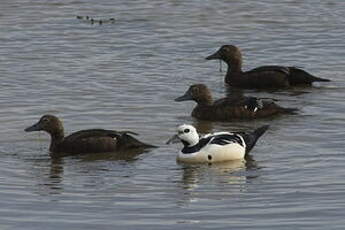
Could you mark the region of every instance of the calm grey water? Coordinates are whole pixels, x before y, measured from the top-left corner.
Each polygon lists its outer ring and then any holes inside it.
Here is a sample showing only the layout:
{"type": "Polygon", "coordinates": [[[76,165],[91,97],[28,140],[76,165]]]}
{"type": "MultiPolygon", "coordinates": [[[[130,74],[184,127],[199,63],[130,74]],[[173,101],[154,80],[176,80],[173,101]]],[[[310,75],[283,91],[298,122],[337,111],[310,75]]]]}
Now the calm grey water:
{"type": "Polygon", "coordinates": [[[178,0],[156,1],[69,0],[53,1],[6,0],[0,2],[0,110],[0,229],[171,229],[344,229],[345,195],[344,177],[345,69],[345,3],[341,1],[290,0],[238,1],[182,1],[178,0]],[[223,82],[224,71],[219,73],[219,62],[207,61],[203,59],[224,44],[235,44],[243,49],[245,70],[266,64],[282,64],[299,66],[318,76],[333,79],[331,83],[316,84],[313,88],[292,89],[273,93],[248,91],[247,94],[279,98],[282,105],[299,107],[301,111],[299,115],[247,122],[220,123],[198,122],[189,116],[194,102],[177,103],[172,100],[183,93],[192,83],[205,83],[211,88],[215,97],[222,97],[226,91],[223,82]],[[91,157],[69,157],[52,161],[48,155],[49,137],[44,133],[24,133],[23,129],[37,121],[42,114],[51,113],[63,118],[67,133],[86,128],[104,128],[132,130],[141,134],[139,139],[161,147],[126,159],[109,156],[91,157]],[[192,123],[202,132],[229,130],[249,130],[264,124],[271,124],[271,128],[262,138],[252,152],[254,162],[234,162],[215,165],[181,165],[176,163],[175,157],[181,146],[164,144],[180,123],[192,123]],[[76,15],[89,15],[97,18],[117,18],[116,24],[92,25],[76,19],[76,15]]]}

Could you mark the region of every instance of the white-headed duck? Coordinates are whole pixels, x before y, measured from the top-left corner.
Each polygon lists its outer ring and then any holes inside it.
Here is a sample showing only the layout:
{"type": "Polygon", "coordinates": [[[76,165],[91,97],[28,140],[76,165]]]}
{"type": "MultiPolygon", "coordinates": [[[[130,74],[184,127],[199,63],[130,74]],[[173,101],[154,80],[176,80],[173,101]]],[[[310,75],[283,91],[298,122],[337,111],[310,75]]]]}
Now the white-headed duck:
{"type": "Polygon", "coordinates": [[[268,125],[263,126],[249,133],[239,132],[219,132],[208,134],[200,138],[196,129],[191,125],[184,124],[179,126],[177,129],[177,134],[168,140],[167,144],[182,141],[184,148],[177,154],[177,161],[188,163],[207,163],[237,160],[243,159],[253,148],[260,136],[264,134],[269,127],[268,125]]]}

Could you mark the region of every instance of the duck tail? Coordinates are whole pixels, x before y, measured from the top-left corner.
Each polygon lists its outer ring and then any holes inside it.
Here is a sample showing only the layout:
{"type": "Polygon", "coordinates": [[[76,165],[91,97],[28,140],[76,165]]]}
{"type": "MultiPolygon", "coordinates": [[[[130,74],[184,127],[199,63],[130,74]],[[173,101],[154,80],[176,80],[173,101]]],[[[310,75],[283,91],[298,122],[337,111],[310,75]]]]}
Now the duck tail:
{"type": "Polygon", "coordinates": [[[317,77],[307,72],[302,69],[295,67],[289,67],[291,74],[289,78],[290,84],[294,85],[299,84],[310,84],[313,82],[329,82],[332,80],[328,79],[317,77]]]}
{"type": "Polygon", "coordinates": [[[329,82],[332,80],[328,79],[316,77],[314,77],[313,81],[314,79],[314,81],[323,82],[329,82]]]}
{"type": "Polygon", "coordinates": [[[250,152],[256,143],[259,138],[268,130],[269,126],[270,125],[266,125],[262,126],[253,131],[253,132],[246,135],[244,137],[246,144],[246,154],[250,152]]]}

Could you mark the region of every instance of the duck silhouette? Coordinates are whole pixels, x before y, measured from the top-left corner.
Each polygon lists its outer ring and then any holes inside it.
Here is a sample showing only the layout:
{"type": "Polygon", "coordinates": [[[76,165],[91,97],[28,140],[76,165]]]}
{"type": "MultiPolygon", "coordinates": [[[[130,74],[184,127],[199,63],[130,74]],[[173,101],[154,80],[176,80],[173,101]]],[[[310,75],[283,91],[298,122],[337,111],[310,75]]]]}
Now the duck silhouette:
{"type": "Polygon", "coordinates": [[[208,134],[200,138],[196,129],[192,125],[182,124],[177,129],[177,134],[168,140],[167,144],[174,143],[181,141],[183,144],[183,149],[177,154],[177,161],[188,163],[204,163],[219,162],[243,159],[253,148],[260,137],[266,132],[269,127],[268,124],[248,133],[244,132],[219,132],[208,134]]]}
{"type": "Polygon", "coordinates": [[[218,121],[248,120],[253,119],[269,117],[282,114],[295,114],[298,109],[294,108],[285,108],[278,105],[272,100],[268,99],[262,99],[254,97],[247,97],[243,96],[235,97],[226,97],[213,101],[211,93],[207,86],[203,84],[193,84],[185,93],[185,94],[175,99],[177,102],[189,100],[196,101],[197,105],[193,110],[191,116],[201,120],[218,121]]]}
{"type": "Polygon", "coordinates": [[[47,114],[49,115],[43,115],[37,123],[25,129],[26,132],[41,131],[47,132],[51,137],[50,148],[49,146],[50,156],[53,158],[61,157],[71,155],[92,153],[95,154],[97,153],[114,152],[122,151],[139,148],[152,148],[156,146],[143,143],[131,136],[137,134],[130,131],[119,131],[100,129],[92,129],[77,131],[65,137],[64,132],[63,124],[56,116],[47,114]]]}
{"type": "Polygon", "coordinates": [[[301,69],[296,67],[290,67],[274,65],[264,66],[259,67],[246,72],[242,71],[242,56],[241,52],[239,48],[233,45],[223,45],[220,49],[210,56],[206,57],[206,60],[211,60],[218,59],[223,61],[228,64],[228,69],[225,78],[225,82],[232,86],[240,88],[251,89],[263,89],[282,88],[286,88],[291,86],[306,85],[310,85],[314,82],[328,82],[331,80],[322,78],[316,77],[301,69]]]}

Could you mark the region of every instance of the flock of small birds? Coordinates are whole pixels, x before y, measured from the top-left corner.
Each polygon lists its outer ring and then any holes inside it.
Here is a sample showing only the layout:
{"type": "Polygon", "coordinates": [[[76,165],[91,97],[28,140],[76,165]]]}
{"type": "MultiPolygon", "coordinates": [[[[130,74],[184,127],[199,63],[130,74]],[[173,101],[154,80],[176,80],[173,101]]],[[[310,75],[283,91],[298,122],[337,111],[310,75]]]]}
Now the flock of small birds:
{"type": "Polygon", "coordinates": [[[91,24],[96,24],[103,25],[101,24],[111,23],[111,24],[115,23],[115,18],[103,19],[97,19],[99,20],[92,18],[94,17],[86,16],[77,16],[75,17],[79,20],[82,20],[91,24]]]}

